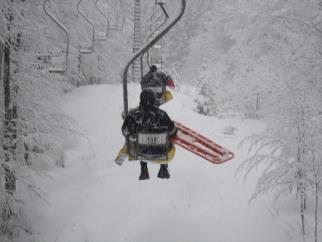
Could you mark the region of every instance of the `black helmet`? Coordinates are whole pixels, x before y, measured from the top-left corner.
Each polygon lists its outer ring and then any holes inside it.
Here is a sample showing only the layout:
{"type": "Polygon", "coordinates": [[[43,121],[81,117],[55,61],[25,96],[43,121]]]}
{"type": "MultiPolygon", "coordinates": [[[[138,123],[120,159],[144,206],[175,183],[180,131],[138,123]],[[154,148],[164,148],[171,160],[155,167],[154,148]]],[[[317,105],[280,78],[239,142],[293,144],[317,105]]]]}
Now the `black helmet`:
{"type": "Polygon", "coordinates": [[[153,90],[149,89],[145,89],[141,92],[140,97],[140,105],[144,107],[151,106],[155,105],[156,101],[156,95],[153,90]]]}
{"type": "Polygon", "coordinates": [[[153,72],[157,71],[157,67],[155,65],[151,65],[150,67],[150,71],[153,72]]]}

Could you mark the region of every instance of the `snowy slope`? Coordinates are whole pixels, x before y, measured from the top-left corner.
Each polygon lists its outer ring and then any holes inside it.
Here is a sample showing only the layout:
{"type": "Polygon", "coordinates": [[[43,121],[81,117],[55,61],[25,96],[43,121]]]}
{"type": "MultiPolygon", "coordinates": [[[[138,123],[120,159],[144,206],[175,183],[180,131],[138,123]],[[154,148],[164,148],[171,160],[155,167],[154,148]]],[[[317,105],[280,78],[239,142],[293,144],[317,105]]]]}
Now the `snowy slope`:
{"type": "MultiPolygon", "coordinates": [[[[242,176],[235,176],[236,169],[247,154],[237,148],[238,142],[245,136],[263,129],[263,125],[257,121],[223,120],[199,115],[193,111],[193,90],[179,93],[174,92],[174,99],[163,107],[173,119],[181,122],[234,151],[236,155],[235,159],[219,166],[214,165],[180,148],[170,165],[171,178],[167,180],[157,179],[158,165],[149,165],[150,181],[139,181],[139,164],[135,162],[125,162],[121,168],[113,162],[114,158],[124,141],[120,131],[122,121],[120,114],[123,108],[121,85],[100,85],[79,88],[68,94],[62,104],[62,110],[78,122],[81,134],[66,138],[65,147],[65,167],[49,171],[47,177],[39,178],[48,195],[48,203],[30,202],[28,211],[38,241],[68,242],[77,241],[138,241],[142,242],[161,241],[193,242],[197,241],[236,242],[274,242],[297,241],[291,234],[293,225],[288,223],[294,212],[291,207],[278,212],[272,210],[270,197],[261,198],[249,204],[248,201],[253,190],[257,175],[253,175],[244,183],[242,176]],[[230,124],[238,129],[234,135],[225,135],[222,130],[230,124]]],[[[129,88],[130,102],[131,106],[138,104],[139,86],[131,84],[129,88]]]]}

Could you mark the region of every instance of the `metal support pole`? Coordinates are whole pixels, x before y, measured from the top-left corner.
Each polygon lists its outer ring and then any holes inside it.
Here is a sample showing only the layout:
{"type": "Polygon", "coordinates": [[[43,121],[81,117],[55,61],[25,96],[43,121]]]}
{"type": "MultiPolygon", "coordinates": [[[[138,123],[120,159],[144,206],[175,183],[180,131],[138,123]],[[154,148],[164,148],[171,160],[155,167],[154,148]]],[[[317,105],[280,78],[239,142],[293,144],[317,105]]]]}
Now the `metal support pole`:
{"type": "Polygon", "coordinates": [[[181,10],[178,16],[163,30],[153,39],[144,46],[134,54],[134,55],[126,65],[124,69],[123,76],[123,89],[124,109],[124,114],[127,115],[128,113],[128,99],[127,80],[128,70],[131,64],[139,57],[157,42],[165,35],[169,32],[172,27],[181,19],[185,10],[186,4],[186,0],[181,0],[181,10]]]}

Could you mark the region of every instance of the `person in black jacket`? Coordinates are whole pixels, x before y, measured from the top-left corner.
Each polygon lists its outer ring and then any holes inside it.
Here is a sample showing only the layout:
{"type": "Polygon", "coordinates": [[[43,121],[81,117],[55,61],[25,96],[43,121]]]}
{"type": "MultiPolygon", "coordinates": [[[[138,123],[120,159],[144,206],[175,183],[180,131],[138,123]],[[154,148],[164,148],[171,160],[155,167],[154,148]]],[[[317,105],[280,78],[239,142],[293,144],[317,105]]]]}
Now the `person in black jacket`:
{"type": "MultiPolygon", "coordinates": [[[[156,103],[159,107],[162,104],[166,101],[164,96],[166,91],[167,81],[173,78],[160,71],[158,71],[157,67],[153,64],[150,68],[149,72],[145,74],[140,83],[141,85],[142,90],[147,89],[153,89],[156,95],[156,103]]],[[[171,98],[172,100],[172,95],[170,94],[171,96],[170,100],[171,98]]]]}
{"type": "Polygon", "coordinates": [[[168,77],[165,73],[158,71],[156,66],[154,65],[153,64],[150,68],[149,72],[146,74],[144,76],[141,81],[141,86],[143,90],[145,87],[156,86],[165,86],[168,77]]]}
{"type": "MultiPolygon", "coordinates": [[[[170,137],[176,134],[177,130],[173,121],[169,117],[165,111],[161,110],[155,105],[156,99],[156,95],[152,90],[148,89],[144,89],[140,95],[140,104],[138,108],[131,110],[125,118],[124,122],[122,126],[122,134],[126,137],[136,134],[137,131],[142,129],[146,130],[163,127],[166,127],[170,137]]],[[[148,167],[146,162],[141,161],[141,173],[139,178],[140,180],[149,179],[148,167]]],[[[159,178],[169,178],[170,176],[167,164],[161,164],[160,169],[158,175],[159,178]]],[[[169,148],[171,150],[171,144],[169,148]]]]}

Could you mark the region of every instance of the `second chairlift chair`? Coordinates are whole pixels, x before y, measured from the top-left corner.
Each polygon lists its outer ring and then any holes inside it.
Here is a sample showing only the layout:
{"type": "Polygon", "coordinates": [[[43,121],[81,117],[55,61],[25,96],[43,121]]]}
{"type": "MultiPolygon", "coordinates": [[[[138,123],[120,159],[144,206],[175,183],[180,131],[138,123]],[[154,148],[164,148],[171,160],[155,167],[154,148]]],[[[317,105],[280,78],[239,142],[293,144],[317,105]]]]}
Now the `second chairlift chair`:
{"type": "MultiPolygon", "coordinates": [[[[185,8],[185,0],[181,0],[181,10],[178,16],[164,29],[146,44],[137,52],[134,55],[130,60],[125,67],[123,74],[123,89],[124,111],[124,115],[128,115],[128,97],[127,80],[128,70],[135,60],[141,56],[150,48],[161,39],[164,35],[168,33],[171,28],[177,23],[182,16],[184,12],[185,8]]],[[[132,153],[136,155],[135,159],[158,160],[167,160],[167,154],[166,152],[155,154],[152,156],[143,152],[147,149],[138,149],[132,153]]],[[[144,132],[137,134],[135,141],[130,141],[136,143],[133,147],[144,147],[149,145],[142,142],[146,137],[150,135],[150,132],[144,132]],[[141,136],[144,139],[140,139],[141,136]]],[[[160,142],[160,146],[165,147],[169,145],[169,141],[167,133],[163,132],[153,134],[157,137],[160,142]]],[[[127,136],[126,141],[126,146],[129,147],[130,142],[129,138],[127,136]]]]}
{"type": "Polygon", "coordinates": [[[64,55],[54,56],[52,56],[50,57],[50,61],[49,72],[58,73],[63,73],[67,71],[68,67],[69,46],[70,38],[67,29],[63,26],[62,22],[61,24],[57,18],[56,18],[47,10],[46,5],[49,1],[50,0],[44,0],[43,5],[43,9],[47,16],[51,18],[52,21],[56,23],[56,24],[64,33],[66,37],[66,48],[64,52],[64,55]]]}
{"type": "Polygon", "coordinates": [[[103,31],[97,32],[97,40],[102,41],[107,40],[109,32],[110,26],[110,20],[108,15],[104,13],[104,11],[103,10],[99,8],[98,3],[101,0],[96,0],[95,5],[96,8],[106,20],[106,31],[103,31]]]}
{"type": "Polygon", "coordinates": [[[94,48],[95,32],[95,27],[93,22],[86,16],[84,12],[82,12],[80,8],[80,3],[81,5],[82,0],[79,0],[78,4],[77,2],[77,10],[80,15],[89,23],[92,29],[91,39],[88,43],[88,41],[81,42],[79,49],[79,52],[83,54],[90,54],[94,52],[94,48]]]}
{"type": "MultiPolygon", "coordinates": [[[[159,8],[155,8],[155,9],[151,17],[151,21],[150,32],[149,36],[147,37],[147,41],[154,36],[158,34],[162,26],[166,23],[169,18],[169,16],[164,6],[166,2],[167,1],[160,1],[156,0],[155,2],[155,6],[159,6],[159,8]],[[162,11],[160,14],[160,10],[162,11]]],[[[147,52],[147,61],[149,66],[154,65],[159,68],[162,68],[163,61],[162,60],[162,48],[161,39],[160,41],[152,46],[147,52]]]]}
{"type": "MultiPolygon", "coordinates": [[[[146,39],[147,43],[149,41],[155,36],[159,34],[159,31],[169,19],[169,15],[163,5],[167,2],[165,1],[160,1],[156,0],[155,2],[155,6],[159,6],[162,11],[163,12],[159,15],[155,17],[156,14],[159,14],[159,11],[154,11],[151,17],[150,16],[151,20],[150,32],[146,39]],[[163,16],[163,21],[162,19],[163,16]]],[[[154,65],[160,68],[162,67],[161,49],[161,45],[159,43],[155,43],[154,45],[150,47],[147,51],[140,56],[140,64],[141,80],[143,77],[144,68],[143,65],[143,60],[145,53],[146,55],[147,65],[149,66],[154,65]],[[160,57],[158,58],[153,58],[153,56],[155,57],[156,55],[160,57]],[[157,59],[160,61],[155,61],[153,60],[157,59]],[[150,49],[151,51],[153,53],[150,53],[150,49]]]]}
{"type": "MultiPolygon", "coordinates": [[[[209,161],[214,164],[220,164],[234,158],[234,154],[230,151],[208,139],[200,134],[192,130],[177,122],[175,122],[178,132],[175,136],[167,140],[166,134],[161,133],[158,136],[161,146],[169,143],[176,144],[201,157],[209,161]]],[[[124,116],[128,115],[128,95],[127,80],[128,70],[130,66],[138,58],[143,54],[163,37],[179,20],[182,16],[185,10],[186,0],[181,0],[181,10],[177,17],[164,29],[140,49],[134,55],[125,66],[123,74],[123,86],[124,116]]],[[[144,153],[144,150],[140,149],[139,152],[139,157],[135,158],[144,160],[145,158],[153,160],[162,160],[166,158],[164,153],[156,154],[152,157],[144,153]]],[[[144,142],[136,135],[136,139],[130,142],[135,142],[134,149],[137,145],[142,146],[146,146],[146,143],[144,142]]],[[[146,139],[150,133],[148,131],[148,134],[142,133],[143,141],[151,140],[151,138],[146,139]]],[[[126,147],[129,147],[130,143],[129,137],[126,137],[126,147]]],[[[115,162],[120,165],[123,163],[116,159],[115,162]]],[[[133,154],[138,154],[137,149],[133,154]]],[[[153,136],[152,139],[155,140],[153,136]]]]}
{"type": "MultiPolygon", "coordinates": [[[[124,26],[125,17],[123,14],[122,17],[119,13],[119,10],[117,10],[116,15],[116,22],[114,26],[110,26],[110,29],[113,30],[123,30],[124,26]]],[[[119,1],[119,8],[121,4],[120,1],[120,0],[119,1]]]]}

